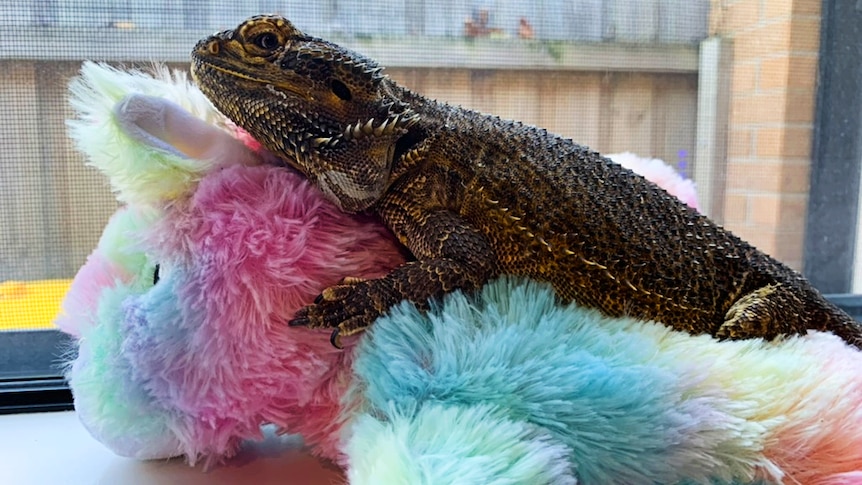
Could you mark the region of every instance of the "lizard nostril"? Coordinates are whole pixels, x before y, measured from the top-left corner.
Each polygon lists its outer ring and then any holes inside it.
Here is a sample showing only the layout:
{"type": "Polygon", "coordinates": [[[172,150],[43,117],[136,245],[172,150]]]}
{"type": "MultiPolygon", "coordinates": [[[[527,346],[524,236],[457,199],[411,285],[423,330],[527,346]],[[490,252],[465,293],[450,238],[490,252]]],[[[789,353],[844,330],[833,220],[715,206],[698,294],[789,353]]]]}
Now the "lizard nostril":
{"type": "Polygon", "coordinates": [[[206,48],[210,55],[218,55],[220,51],[220,45],[218,41],[216,40],[212,40],[207,44],[206,48]]]}

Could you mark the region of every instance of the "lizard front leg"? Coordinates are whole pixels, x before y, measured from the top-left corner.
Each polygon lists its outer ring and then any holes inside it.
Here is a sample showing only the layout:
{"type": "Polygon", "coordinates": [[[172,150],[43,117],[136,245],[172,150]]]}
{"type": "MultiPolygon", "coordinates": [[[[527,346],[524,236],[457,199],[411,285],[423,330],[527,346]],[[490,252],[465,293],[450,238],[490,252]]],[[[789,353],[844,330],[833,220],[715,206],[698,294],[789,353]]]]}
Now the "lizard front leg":
{"type": "Polygon", "coordinates": [[[429,298],[438,297],[455,289],[471,290],[482,285],[497,272],[494,254],[484,236],[454,211],[442,208],[427,209],[401,198],[381,205],[380,213],[398,237],[411,251],[417,260],[402,265],[381,278],[354,282],[326,288],[313,304],[302,309],[291,320],[291,325],[306,325],[313,328],[336,327],[331,336],[332,344],[340,348],[339,338],[359,333],[392,306],[405,299],[424,307],[429,298]]]}
{"type": "Polygon", "coordinates": [[[798,292],[785,285],[778,283],[763,286],[739,298],[726,313],[724,322],[716,332],[716,337],[724,339],[738,339],[761,338],[769,340],[781,335],[804,334],[807,330],[803,320],[806,310],[804,303],[801,299],[798,292]]]}

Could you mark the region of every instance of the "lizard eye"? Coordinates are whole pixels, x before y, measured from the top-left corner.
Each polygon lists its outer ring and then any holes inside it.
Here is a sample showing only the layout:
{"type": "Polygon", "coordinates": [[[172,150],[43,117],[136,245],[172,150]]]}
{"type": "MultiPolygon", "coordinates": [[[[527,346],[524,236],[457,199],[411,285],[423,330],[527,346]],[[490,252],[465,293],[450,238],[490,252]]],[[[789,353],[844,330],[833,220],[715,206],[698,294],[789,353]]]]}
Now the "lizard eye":
{"type": "Polygon", "coordinates": [[[274,33],[270,32],[266,32],[259,34],[252,39],[252,42],[258,47],[265,50],[273,50],[279,46],[279,40],[278,36],[274,33]]]}
{"type": "Polygon", "coordinates": [[[342,100],[346,101],[350,101],[352,99],[352,95],[350,89],[342,82],[336,79],[331,81],[330,86],[332,91],[336,96],[342,100]]]}

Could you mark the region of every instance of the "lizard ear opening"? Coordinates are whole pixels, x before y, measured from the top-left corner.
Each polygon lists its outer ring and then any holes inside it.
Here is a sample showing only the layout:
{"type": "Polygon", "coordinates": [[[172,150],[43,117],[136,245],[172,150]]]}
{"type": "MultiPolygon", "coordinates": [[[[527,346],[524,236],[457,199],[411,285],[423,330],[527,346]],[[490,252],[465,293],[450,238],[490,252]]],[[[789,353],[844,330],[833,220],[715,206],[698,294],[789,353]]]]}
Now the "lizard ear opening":
{"type": "Polygon", "coordinates": [[[336,79],[333,79],[330,84],[330,87],[333,93],[339,98],[344,101],[350,101],[352,98],[352,94],[349,88],[342,82],[336,79]]]}

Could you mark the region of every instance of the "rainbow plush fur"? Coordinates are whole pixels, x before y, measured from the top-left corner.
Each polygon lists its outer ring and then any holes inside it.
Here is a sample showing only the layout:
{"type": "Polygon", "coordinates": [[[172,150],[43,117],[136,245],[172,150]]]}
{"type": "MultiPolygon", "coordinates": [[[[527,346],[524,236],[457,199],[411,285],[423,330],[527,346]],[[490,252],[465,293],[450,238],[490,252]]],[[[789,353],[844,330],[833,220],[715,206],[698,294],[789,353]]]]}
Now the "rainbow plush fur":
{"type": "Polygon", "coordinates": [[[108,224],[98,246],[76,277],[57,325],[78,338],[79,354],[68,370],[79,416],[91,433],[117,453],[143,459],[185,455],[189,461],[214,462],[232,454],[241,440],[259,438],[264,423],[302,435],[314,452],[343,466],[350,483],[583,484],[726,483],[862,484],[862,355],[832,335],[819,333],[775,342],[722,342],[675,332],[655,323],[606,318],[590,310],[556,303],[552,291],[542,284],[507,278],[490,283],[475,295],[452,294],[423,313],[404,303],[341,351],[331,348],[326,333],[287,327],[284,322],[323,288],[346,276],[373,277],[404,261],[402,253],[386,231],[373,220],[347,216],[337,211],[298,175],[272,163],[253,141],[225,123],[181,75],[150,77],[87,63],[72,90],[78,118],[70,123],[74,139],[96,168],[106,175],[123,206],[108,224]]]}

